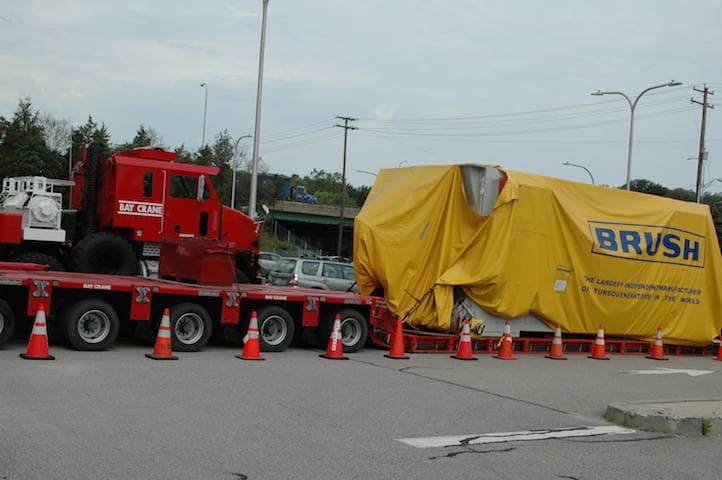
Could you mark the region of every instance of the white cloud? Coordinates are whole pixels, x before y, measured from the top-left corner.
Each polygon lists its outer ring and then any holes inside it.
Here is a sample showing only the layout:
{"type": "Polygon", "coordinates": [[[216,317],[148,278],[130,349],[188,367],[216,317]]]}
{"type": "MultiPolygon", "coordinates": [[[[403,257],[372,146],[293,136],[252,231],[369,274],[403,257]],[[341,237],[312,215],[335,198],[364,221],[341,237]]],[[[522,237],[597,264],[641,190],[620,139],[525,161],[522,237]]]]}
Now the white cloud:
{"type": "MultiPolygon", "coordinates": [[[[444,117],[509,112],[590,102],[589,91],[608,87],[634,94],[647,86],[673,78],[687,82],[722,82],[722,65],[709,59],[722,57],[722,32],[716,24],[722,13],[719,2],[704,2],[705,17],[681,5],[617,0],[601,4],[523,1],[371,0],[360,2],[272,0],[269,13],[265,65],[263,128],[277,132],[341,114],[390,120],[397,117],[444,117]]],[[[202,82],[209,82],[209,132],[228,128],[236,135],[253,129],[261,2],[242,1],[114,2],[25,0],[8,4],[0,15],[0,115],[11,115],[20,96],[30,95],[39,109],[81,123],[90,114],[108,124],[117,142],[132,136],[138,124],[151,124],[170,144],[198,145],[202,111],[202,82]]],[[[626,122],[586,130],[550,132],[538,136],[462,139],[364,137],[359,131],[351,136],[350,160],[357,168],[373,170],[400,162],[495,161],[520,169],[570,177],[578,173],[560,166],[565,159],[587,163],[602,183],[620,184],[624,177],[626,122]],[[608,139],[609,143],[590,144],[566,142],[575,139],[608,139]],[[524,143],[539,138],[549,143],[524,143]]],[[[694,172],[682,158],[694,154],[699,125],[698,110],[648,120],[640,117],[636,126],[633,173],[670,185],[693,183],[694,172]],[[689,140],[689,144],[643,143],[655,139],[689,140]]],[[[270,168],[285,171],[316,168],[335,169],[340,146],[331,141],[266,154],[270,168]]],[[[712,175],[722,176],[716,165],[722,143],[715,143],[718,119],[708,116],[712,175]]]]}
{"type": "Polygon", "coordinates": [[[236,18],[259,18],[260,14],[255,11],[251,11],[244,9],[236,4],[229,4],[225,7],[231,15],[236,18]]]}

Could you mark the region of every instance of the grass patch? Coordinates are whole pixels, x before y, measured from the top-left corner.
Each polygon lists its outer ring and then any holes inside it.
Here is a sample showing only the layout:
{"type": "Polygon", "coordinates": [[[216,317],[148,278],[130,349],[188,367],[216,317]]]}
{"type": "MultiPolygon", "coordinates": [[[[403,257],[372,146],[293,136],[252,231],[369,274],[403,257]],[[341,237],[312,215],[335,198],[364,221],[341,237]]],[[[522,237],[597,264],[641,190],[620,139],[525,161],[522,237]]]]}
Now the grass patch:
{"type": "Polygon", "coordinates": [[[712,428],[712,423],[711,421],[707,419],[703,419],[701,424],[702,434],[704,436],[708,435],[711,432],[712,428]]]}

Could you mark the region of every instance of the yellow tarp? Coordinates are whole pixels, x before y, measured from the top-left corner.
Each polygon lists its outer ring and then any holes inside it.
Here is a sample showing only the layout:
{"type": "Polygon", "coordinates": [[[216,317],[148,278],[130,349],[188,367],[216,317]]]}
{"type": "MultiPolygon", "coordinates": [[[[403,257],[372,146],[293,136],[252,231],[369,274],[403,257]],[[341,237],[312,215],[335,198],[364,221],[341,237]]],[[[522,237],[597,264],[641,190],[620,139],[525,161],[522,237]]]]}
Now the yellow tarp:
{"type": "Polygon", "coordinates": [[[706,344],[719,333],[722,322],[721,256],[708,206],[604,187],[600,187],[506,170],[508,179],[489,217],[478,216],[466,203],[460,166],[425,166],[382,170],[355,222],[354,257],[360,291],[366,295],[381,286],[393,312],[404,314],[417,304],[407,323],[447,332],[450,326],[454,286],[462,287],[467,296],[491,314],[511,318],[532,314],[552,326],[559,322],[565,332],[594,334],[601,322],[608,334],[653,339],[658,325],[663,327],[666,341],[679,344],[706,344]]]}

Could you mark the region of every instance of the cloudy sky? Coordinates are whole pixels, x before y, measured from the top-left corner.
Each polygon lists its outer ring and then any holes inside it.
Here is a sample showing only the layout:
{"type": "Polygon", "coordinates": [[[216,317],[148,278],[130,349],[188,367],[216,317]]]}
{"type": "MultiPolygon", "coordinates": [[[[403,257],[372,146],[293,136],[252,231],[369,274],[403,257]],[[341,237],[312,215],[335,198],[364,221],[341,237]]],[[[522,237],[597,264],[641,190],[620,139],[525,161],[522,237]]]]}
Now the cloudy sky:
{"type": "MultiPolygon", "coordinates": [[[[357,172],[414,164],[493,163],[513,169],[588,182],[584,170],[561,165],[566,161],[587,165],[599,184],[622,185],[626,178],[629,107],[621,96],[590,97],[595,90],[619,90],[634,96],[647,87],[677,79],[684,86],[658,89],[643,96],[636,111],[633,178],[647,178],[672,187],[694,188],[697,156],[701,107],[691,104],[692,86],[706,83],[719,92],[710,101],[722,104],[722,1],[676,2],[642,1],[564,2],[469,0],[270,0],[266,47],[261,156],[272,172],[306,174],[313,168],[336,171],[341,169],[342,130],[333,127],[335,114],[356,117],[358,130],[350,132],[348,170],[351,184],[371,184],[374,176],[357,172]]],[[[226,128],[235,137],[253,132],[262,0],[124,2],[0,0],[0,115],[11,116],[20,97],[30,96],[38,109],[80,124],[90,115],[108,125],[115,143],[131,140],[139,124],[153,126],[167,146],[199,147],[202,135],[204,81],[208,83],[207,138],[226,128]]],[[[722,107],[708,112],[708,180],[722,176],[722,107]]],[[[713,182],[708,189],[722,192],[722,182],[713,182]]]]}

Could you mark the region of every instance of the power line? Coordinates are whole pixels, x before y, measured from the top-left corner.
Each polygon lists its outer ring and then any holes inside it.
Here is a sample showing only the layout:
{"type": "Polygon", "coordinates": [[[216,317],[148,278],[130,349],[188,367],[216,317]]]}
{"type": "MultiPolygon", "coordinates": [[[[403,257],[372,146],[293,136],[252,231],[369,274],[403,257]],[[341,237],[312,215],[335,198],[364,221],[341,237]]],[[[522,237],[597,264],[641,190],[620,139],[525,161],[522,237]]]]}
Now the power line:
{"type": "Polygon", "coordinates": [[[266,154],[271,153],[287,150],[295,148],[302,148],[311,145],[325,142],[337,139],[341,136],[338,133],[330,136],[328,135],[313,137],[292,143],[283,144],[278,146],[274,148],[273,147],[265,151],[266,154]]]}
{"type": "MultiPolygon", "coordinates": [[[[411,131],[374,128],[359,128],[360,131],[376,133],[389,136],[440,138],[451,138],[480,137],[531,134],[538,133],[544,133],[556,131],[575,130],[605,125],[616,124],[627,121],[627,119],[618,118],[604,121],[573,125],[560,126],[522,130],[511,130],[488,132],[483,131],[467,133],[433,133],[422,131],[411,131]]],[[[657,112],[655,114],[641,115],[637,118],[656,118],[682,112],[694,110],[694,108],[686,107],[657,112]]]]}
{"type": "Polygon", "coordinates": [[[264,135],[264,140],[273,140],[278,138],[308,130],[314,130],[323,126],[331,127],[333,123],[332,119],[327,119],[319,121],[286,129],[274,131],[267,135],[264,135]]]}
{"type": "MultiPolygon", "coordinates": [[[[507,139],[503,140],[485,139],[483,143],[525,143],[536,144],[540,143],[559,144],[582,144],[623,143],[627,144],[627,140],[595,139],[507,139]]],[[[681,144],[690,143],[692,140],[674,139],[656,139],[654,140],[636,140],[635,144],[639,143],[662,144],[681,144]]],[[[360,130],[358,134],[364,136],[372,138],[379,138],[394,139],[395,137],[374,133],[370,133],[365,130],[360,130]]],[[[707,139],[706,143],[717,143],[722,142],[722,138],[718,139],[707,139]]],[[[475,140],[472,138],[468,138],[460,140],[475,140]]]]}
{"type": "MultiPolygon", "coordinates": [[[[385,119],[370,118],[359,118],[358,121],[400,122],[424,122],[447,121],[469,120],[519,116],[543,113],[557,112],[562,111],[580,109],[593,106],[619,104],[616,100],[605,100],[604,101],[588,102],[586,103],[540,109],[516,112],[510,112],[464,116],[444,117],[417,117],[385,119]]],[[[668,89],[664,94],[668,94],[679,89],[685,87],[673,87],[668,89]]],[[[656,93],[655,95],[663,95],[663,93],[656,93]]]]}
{"type": "MultiPolygon", "coordinates": [[[[415,131],[465,130],[493,127],[531,125],[539,123],[549,124],[550,123],[562,123],[587,118],[601,117],[607,114],[625,112],[629,109],[626,107],[615,107],[601,110],[588,111],[582,112],[573,112],[549,116],[515,119],[517,118],[510,118],[494,120],[490,119],[482,121],[476,120],[472,122],[443,122],[436,124],[423,123],[405,124],[406,123],[387,125],[398,129],[407,129],[415,131]]],[[[648,102],[643,107],[649,111],[653,107],[675,103],[684,102],[688,101],[688,95],[682,96],[660,102],[648,102]]],[[[386,125],[374,126],[374,122],[366,121],[361,124],[370,124],[372,128],[387,128],[386,125]]]]}
{"type": "Polygon", "coordinates": [[[278,137],[274,139],[264,141],[263,143],[267,145],[277,143],[282,143],[286,141],[291,140],[329,130],[333,129],[333,126],[327,126],[323,127],[287,135],[283,137],[278,137]]]}

